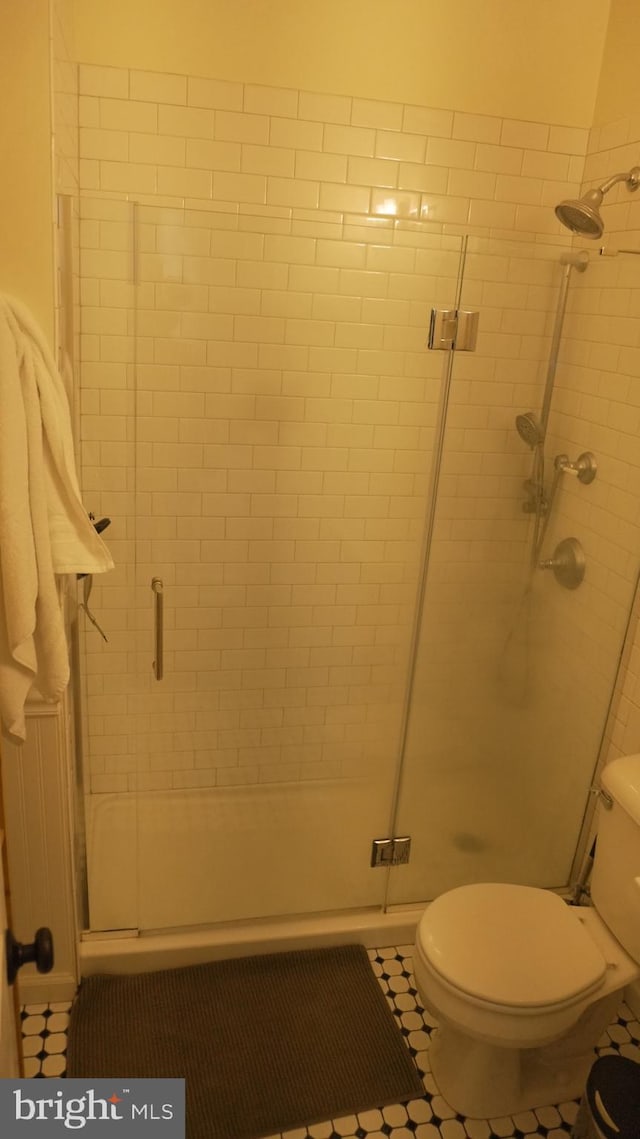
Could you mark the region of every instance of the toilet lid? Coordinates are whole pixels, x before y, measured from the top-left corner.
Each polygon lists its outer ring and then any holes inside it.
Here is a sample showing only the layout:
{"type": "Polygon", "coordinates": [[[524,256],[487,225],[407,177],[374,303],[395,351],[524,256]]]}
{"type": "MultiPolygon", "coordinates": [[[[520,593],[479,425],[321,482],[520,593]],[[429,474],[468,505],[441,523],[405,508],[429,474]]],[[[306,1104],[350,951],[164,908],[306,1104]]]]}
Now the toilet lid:
{"type": "Polygon", "coordinates": [[[497,1004],[523,1008],[559,1004],[583,995],[601,984],[607,968],[604,957],[575,914],[558,895],[536,888],[503,884],[482,884],[459,887],[440,896],[427,909],[418,928],[419,944],[430,965],[449,983],[474,997],[497,1004]]]}

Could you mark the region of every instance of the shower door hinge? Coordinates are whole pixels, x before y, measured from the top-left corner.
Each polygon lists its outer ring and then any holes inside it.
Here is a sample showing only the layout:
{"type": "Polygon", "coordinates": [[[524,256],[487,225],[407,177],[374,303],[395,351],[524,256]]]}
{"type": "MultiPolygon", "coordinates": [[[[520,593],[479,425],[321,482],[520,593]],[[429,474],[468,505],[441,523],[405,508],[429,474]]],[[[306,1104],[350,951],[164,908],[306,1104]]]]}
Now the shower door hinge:
{"type": "Polygon", "coordinates": [[[375,839],[372,843],[370,866],[374,867],[379,866],[392,866],[409,863],[411,836],[405,836],[395,838],[375,839]]]}
{"type": "Polygon", "coordinates": [[[428,348],[434,350],[452,350],[473,351],[476,347],[479,319],[479,311],[432,308],[431,312],[429,331],[427,343],[428,348]]]}

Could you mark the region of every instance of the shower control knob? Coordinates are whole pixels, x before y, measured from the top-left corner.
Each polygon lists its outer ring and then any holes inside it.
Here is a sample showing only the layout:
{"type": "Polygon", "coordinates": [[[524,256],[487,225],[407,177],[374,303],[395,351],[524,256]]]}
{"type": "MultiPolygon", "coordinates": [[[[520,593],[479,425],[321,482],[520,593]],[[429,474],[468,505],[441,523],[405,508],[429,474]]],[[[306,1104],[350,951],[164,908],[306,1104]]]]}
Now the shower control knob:
{"type": "Polygon", "coordinates": [[[575,474],[580,482],[586,485],[590,484],[595,478],[597,473],[597,462],[595,456],[590,452],[584,452],[572,463],[566,454],[560,454],[556,456],[554,465],[556,469],[566,473],[575,474]]]}
{"type": "Polygon", "coordinates": [[[53,939],[51,931],[48,927],[42,927],[36,931],[33,943],[21,943],[16,940],[11,930],[6,930],[5,939],[8,984],[12,985],[20,968],[26,963],[34,963],[39,973],[47,973],[53,968],[54,960],[53,939]]]}
{"type": "Polygon", "coordinates": [[[584,578],[586,563],[583,547],[577,539],[570,537],[562,541],[556,546],[552,557],[538,562],[539,569],[552,571],[557,582],[565,588],[573,590],[579,586],[584,578]]]}

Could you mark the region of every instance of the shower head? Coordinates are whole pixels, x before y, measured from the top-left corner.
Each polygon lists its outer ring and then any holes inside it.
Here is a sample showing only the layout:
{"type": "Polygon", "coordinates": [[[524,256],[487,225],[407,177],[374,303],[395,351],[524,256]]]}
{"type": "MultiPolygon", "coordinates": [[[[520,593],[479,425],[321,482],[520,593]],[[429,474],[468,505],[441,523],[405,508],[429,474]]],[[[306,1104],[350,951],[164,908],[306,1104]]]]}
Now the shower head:
{"type": "Polygon", "coordinates": [[[526,413],[517,415],[515,422],[518,433],[525,443],[532,449],[542,443],[544,438],[542,428],[533,412],[526,413]]]}
{"type": "Polygon", "coordinates": [[[560,221],[573,233],[595,239],[602,236],[604,229],[604,224],[599,211],[604,195],[600,190],[596,189],[590,191],[580,199],[563,201],[556,207],[555,212],[560,221]]]}
{"type": "Polygon", "coordinates": [[[640,185],[640,167],[634,167],[630,171],[614,175],[599,187],[587,191],[580,199],[564,200],[555,207],[556,216],[571,232],[593,239],[601,237],[604,230],[604,223],[599,211],[605,194],[618,182],[624,181],[629,191],[635,191],[640,185]]]}

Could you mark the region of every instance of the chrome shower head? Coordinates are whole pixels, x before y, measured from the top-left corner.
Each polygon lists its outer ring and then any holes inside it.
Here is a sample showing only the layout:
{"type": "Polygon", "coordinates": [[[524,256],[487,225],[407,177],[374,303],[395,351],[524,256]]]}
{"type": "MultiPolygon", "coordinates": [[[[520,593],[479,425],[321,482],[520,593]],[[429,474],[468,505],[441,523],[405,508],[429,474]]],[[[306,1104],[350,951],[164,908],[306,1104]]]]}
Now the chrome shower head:
{"type": "Polygon", "coordinates": [[[605,194],[618,182],[624,181],[629,191],[635,191],[640,185],[640,167],[633,167],[630,171],[614,175],[599,187],[587,191],[580,199],[564,200],[555,207],[556,217],[573,233],[593,239],[601,237],[604,230],[604,223],[599,211],[605,194]]]}
{"type": "Polygon", "coordinates": [[[573,233],[595,239],[601,237],[604,230],[604,224],[599,211],[604,195],[599,189],[589,190],[581,199],[562,201],[555,209],[556,217],[573,233]]]}
{"type": "Polygon", "coordinates": [[[544,438],[542,428],[533,412],[529,412],[516,415],[515,423],[518,433],[525,443],[532,449],[542,443],[544,438]]]}

